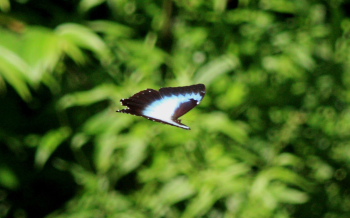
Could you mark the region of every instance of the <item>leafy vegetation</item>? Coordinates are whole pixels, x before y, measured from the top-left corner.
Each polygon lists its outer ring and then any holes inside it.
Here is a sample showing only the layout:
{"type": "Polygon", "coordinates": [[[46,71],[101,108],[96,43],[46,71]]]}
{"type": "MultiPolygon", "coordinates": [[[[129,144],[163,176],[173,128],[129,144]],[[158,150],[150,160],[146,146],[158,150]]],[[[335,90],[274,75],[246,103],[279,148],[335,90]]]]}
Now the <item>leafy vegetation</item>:
{"type": "Polygon", "coordinates": [[[348,174],[350,165],[350,39],[349,3],[345,1],[286,1],[248,1],[198,0],[190,1],[92,0],[70,1],[0,1],[0,217],[44,217],[53,218],[70,217],[173,218],[211,217],[270,218],[306,217],[345,218],[350,217],[350,179],[348,174]],[[191,127],[191,131],[160,124],[138,117],[114,113],[121,107],[118,101],[144,89],[188,85],[203,82],[207,87],[207,93],[202,103],[183,117],[183,122],[191,127]]]}

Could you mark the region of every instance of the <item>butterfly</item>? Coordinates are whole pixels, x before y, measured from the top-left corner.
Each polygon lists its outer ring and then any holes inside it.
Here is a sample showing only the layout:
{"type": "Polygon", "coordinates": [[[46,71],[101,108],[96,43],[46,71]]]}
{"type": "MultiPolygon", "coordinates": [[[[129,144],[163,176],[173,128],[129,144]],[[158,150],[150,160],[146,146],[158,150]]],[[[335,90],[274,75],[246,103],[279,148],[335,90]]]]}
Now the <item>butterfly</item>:
{"type": "Polygon", "coordinates": [[[129,107],[126,109],[118,110],[117,112],[130,114],[147,118],[147,119],[155,121],[185,129],[189,130],[191,128],[181,123],[181,120],[178,118],[185,114],[196,106],[201,102],[204,97],[206,93],[206,89],[204,84],[197,84],[195,85],[186,86],[180,87],[168,87],[160,88],[159,91],[152,89],[147,89],[139,92],[135,94],[129,98],[120,100],[122,105],[129,107]]]}

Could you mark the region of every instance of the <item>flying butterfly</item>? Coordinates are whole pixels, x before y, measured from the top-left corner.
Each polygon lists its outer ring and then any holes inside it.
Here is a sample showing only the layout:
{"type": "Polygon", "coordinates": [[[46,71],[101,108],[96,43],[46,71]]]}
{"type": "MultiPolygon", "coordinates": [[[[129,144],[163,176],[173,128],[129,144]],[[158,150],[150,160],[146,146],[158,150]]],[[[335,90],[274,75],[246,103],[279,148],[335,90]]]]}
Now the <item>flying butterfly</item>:
{"type": "Polygon", "coordinates": [[[180,87],[168,87],[160,88],[159,91],[152,89],[148,89],[141,91],[126,99],[121,99],[121,105],[129,107],[126,109],[118,110],[117,112],[130,114],[144,117],[151,120],[174,126],[185,129],[189,130],[191,128],[181,123],[180,117],[188,112],[200,103],[204,97],[206,93],[206,89],[204,84],[197,84],[195,85],[186,86],[180,87]]]}

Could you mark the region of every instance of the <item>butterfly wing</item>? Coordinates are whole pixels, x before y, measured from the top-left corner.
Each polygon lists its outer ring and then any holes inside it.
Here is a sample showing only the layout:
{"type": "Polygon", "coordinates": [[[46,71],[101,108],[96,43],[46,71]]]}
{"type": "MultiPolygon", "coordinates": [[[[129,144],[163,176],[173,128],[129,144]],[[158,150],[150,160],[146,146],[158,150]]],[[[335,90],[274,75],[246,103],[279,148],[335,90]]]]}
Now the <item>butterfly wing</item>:
{"type": "Polygon", "coordinates": [[[117,112],[130,114],[138,116],[143,116],[143,112],[146,107],[150,105],[154,102],[160,100],[161,100],[162,97],[161,97],[159,92],[153,89],[148,89],[139,92],[127,99],[121,99],[121,105],[129,107],[126,109],[118,110],[117,112]]]}

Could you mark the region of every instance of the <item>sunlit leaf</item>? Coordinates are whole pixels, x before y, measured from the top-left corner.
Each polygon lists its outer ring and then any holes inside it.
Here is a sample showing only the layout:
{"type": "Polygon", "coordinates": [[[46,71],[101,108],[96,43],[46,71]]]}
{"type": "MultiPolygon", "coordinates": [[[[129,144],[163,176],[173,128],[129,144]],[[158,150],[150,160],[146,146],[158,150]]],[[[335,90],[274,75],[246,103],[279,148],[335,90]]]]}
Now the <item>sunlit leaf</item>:
{"type": "Polygon", "coordinates": [[[201,121],[205,127],[206,125],[207,130],[208,130],[212,132],[221,132],[227,135],[238,142],[243,143],[247,141],[248,139],[247,132],[245,129],[244,125],[240,124],[239,122],[235,122],[231,120],[224,114],[219,112],[215,112],[207,115],[202,115],[203,117],[201,121]]]}
{"type": "Polygon", "coordinates": [[[252,186],[252,191],[251,195],[253,196],[257,196],[264,195],[265,191],[265,189],[269,187],[272,183],[272,182],[276,180],[286,184],[291,184],[295,186],[299,187],[305,190],[312,191],[313,189],[313,185],[312,183],[296,173],[289,169],[284,168],[280,167],[274,167],[265,170],[260,173],[259,174],[256,179],[252,186]]]}
{"type": "Polygon", "coordinates": [[[32,27],[26,31],[21,52],[21,55],[26,61],[30,67],[31,70],[28,72],[33,83],[37,85],[41,82],[44,74],[52,72],[58,63],[59,59],[61,58],[62,52],[58,37],[54,35],[52,31],[48,29],[40,27],[32,27]]]}
{"type": "Polygon", "coordinates": [[[140,140],[135,139],[130,141],[128,147],[126,148],[126,152],[124,157],[120,165],[121,169],[120,169],[123,173],[124,174],[129,172],[133,170],[140,165],[142,161],[146,158],[147,150],[146,152],[147,146],[147,144],[140,140]]]}
{"type": "Polygon", "coordinates": [[[212,206],[215,202],[216,200],[213,196],[214,194],[213,189],[212,191],[210,187],[203,187],[203,190],[200,190],[199,194],[191,200],[190,204],[189,204],[184,212],[181,217],[184,218],[188,218],[198,216],[203,216],[212,206]]]}
{"type": "Polygon", "coordinates": [[[2,11],[6,11],[5,12],[10,10],[10,2],[7,0],[0,0],[0,8],[2,11]]]}
{"type": "Polygon", "coordinates": [[[99,113],[89,118],[82,126],[83,132],[88,135],[103,134],[114,134],[131,125],[133,117],[129,116],[118,116],[121,115],[115,112],[117,111],[107,110],[99,113]]]}
{"type": "Polygon", "coordinates": [[[159,196],[158,196],[162,203],[169,204],[173,204],[185,199],[194,194],[194,190],[190,183],[189,182],[185,177],[178,177],[165,184],[165,185],[160,191],[159,196]]]}
{"type": "Polygon", "coordinates": [[[78,49],[78,47],[92,51],[97,57],[105,61],[109,60],[110,56],[109,51],[106,45],[98,35],[90,29],[84,26],[77,24],[70,23],[66,23],[61,25],[56,28],[55,33],[60,36],[63,44],[63,48],[66,53],[74,60],[78,62],[78,63],[82,61],[82,55],[78,49]]]}
{"type": "Polygon", "coordinates": [[[104,100],[112,98],[118,93],[119,89],[115,86],[111,84],[105,84],[88,91],[80,92],[69,94],[60,99],[58,103],[58,107],[62,109],[63,109],[75,106],[83,106],[88,105],[104,100]]]}
{"type": "Polygon", "coordinates": [[[107,0],[83,0],[81,1],[80,1],[79,5],[79,9],[81,12],[85,12],[101,4],[107,0]]]}
{"type": "Polygon", "coordinates": [[[11,51],[5,48],[0,45],[0,76],[4,78],[4,80],[12,86],[24,100],[29,101],[31,98],[31,96],[28,85],[27,85],[29,81],[27,80],[30,79],[26,76],[25,75],[30,71],[29,67],[26,62],[17,55],[11,51]]]}
{"type": "Polygon", "coordinates": [[[289,188],[283,185],[276,185],[271,187],[272,191],[271,189],[272,192],[279,201],[285,203],[300,204],[304,203],[309,199],[308,195],[304,192],[300,191],[296,189],[289,188]]]}
{"type": "Polygon", "coordinates": [[[194,80],[194,81],[203,83],[208,84],[212,83],[215,79],[216,78],[237,68],[239,64],[239,60],[234,56],[224,56],[216,59],[203,66],[201,69],[199,69],[194,80]]]}

